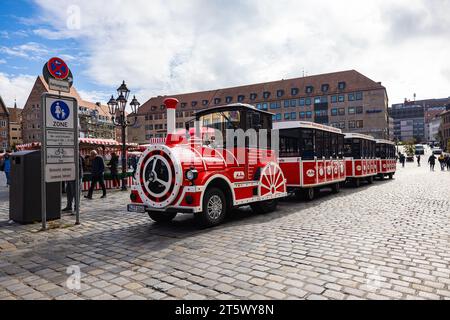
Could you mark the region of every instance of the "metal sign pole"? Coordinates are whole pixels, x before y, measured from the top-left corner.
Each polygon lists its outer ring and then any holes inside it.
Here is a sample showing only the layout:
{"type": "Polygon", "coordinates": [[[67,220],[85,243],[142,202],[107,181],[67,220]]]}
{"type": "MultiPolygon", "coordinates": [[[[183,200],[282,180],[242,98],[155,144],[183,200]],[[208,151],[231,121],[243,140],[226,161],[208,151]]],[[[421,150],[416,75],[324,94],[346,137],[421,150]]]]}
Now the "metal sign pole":
{"type": "Polygon", "coordinates": [[[46,98],[47,94],[45,92],[41,97],[41,107],[42,125],[41,156],[41,208],[42,230],[46,230],[46,184],[45,180],[46,152],[46,98]]]}
{"type": "Polygon", "coordinates": [[[76,216],[76,220],[75,224],[78,225],[80,224],[80,206],[81,186],[80,179],[83,177],[80,177],[80,169],[79,171],[80,166],[79,141],[79,130],[78,121],[79,123],[78,114],[78,104],[77,100],[74,100],[74,127],[75,131],[74,135],[75,149],[75,163],[76,169],[75,167],[76,172],[75,177],[76,177],[75,184],[75,190],[76,188],[75,194],[76,216]]]}

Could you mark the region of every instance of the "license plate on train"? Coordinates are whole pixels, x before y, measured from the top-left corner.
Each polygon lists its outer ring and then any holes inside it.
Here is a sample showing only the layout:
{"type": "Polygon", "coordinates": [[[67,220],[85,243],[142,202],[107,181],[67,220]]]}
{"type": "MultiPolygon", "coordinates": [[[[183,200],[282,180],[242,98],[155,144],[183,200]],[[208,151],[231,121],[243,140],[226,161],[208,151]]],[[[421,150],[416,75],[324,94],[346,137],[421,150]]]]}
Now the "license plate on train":
{"type": "Polygon", "coordinates": [[[127,207],[127,211],[130,212],[144,213],[146,212],[145,207],[146,206],[140,205],[129,204],[127,207]]]}

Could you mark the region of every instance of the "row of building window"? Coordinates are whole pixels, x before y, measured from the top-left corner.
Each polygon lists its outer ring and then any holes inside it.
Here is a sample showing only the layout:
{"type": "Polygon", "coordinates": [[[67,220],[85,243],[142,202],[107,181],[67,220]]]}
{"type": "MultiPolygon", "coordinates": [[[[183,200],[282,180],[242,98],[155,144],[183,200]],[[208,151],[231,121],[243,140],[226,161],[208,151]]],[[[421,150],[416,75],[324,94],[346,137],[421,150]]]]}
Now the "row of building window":
{"type": "MultiPolygon", "coordinates": [[[[149,115],[145,115],[145,120],[147,121],[156,120],[160,120],[168,118],[166,113],[159,113],[157,114],[149,115]]],[[[194,115],[194,111],[188,111],[184,112],[180,111],[175,113],[177,118],[189,117],[193,117],[194,115]]]]}
{"type": "Polygon", "coordinates": [[[146,134],[145,137],[146,141],[147,140],[154,138],[164,138],[167,136],[164,134],[146,134]]]}
{"type": "MultiPolygon", "coordinates": [[[[362,114],[363,112],[363,107],[348,107],[348,114],[351,115],[358,114],[362,114]]],[[[331,116],[341,116],[345,115],[345,108],[335,108],[331,109],[331,116]]],[[[284,120],[295,120],[297,116],[297,112],[287,112],[289,113],[284,113],[284,120]]],[[[312,111],[307,111],[303,112],[299,112],[299,118],[302,119],[307,118],[311,118],[313,113],[312,111]]],[[[328,116],[328,111],[326,110],[319,110],[314,112],[315,116],[318,117],[324,117],[328,116]]],[[[281,113],[280,113],[273,116],[273,120],[276,121],[280,121],[281,119],[281,113]]]]}
{"type": "MultiPolygon", "coordinates": [[[[363,120],[352,120],[348,121],[348,127],[349,129],[362,128],[364,127],[364,123],[363,120]]],[[[331,126],[341,129],[346,129],[346,122],[344,121],[340,121],[342,122],[338,122],[330,123],[330,127],[331,126]]]]}
{"type": "MultiPolygon", "coordinates": [[[[323,97],[309,98],[293,99],[289,100],[285,100],[281,102],[261,103],[256,104],[256,107],[261,110],[276,109],[281,108],[282,104],[286,108],[291,107],[295,107],[299,106],[301,107],[306,106],[310,106],[314,103],[315,104],[328,103],[328,96],[321,96],[323,97]]],[[[348,101],[357,101],[363,99],[362,92],[361,93],[351,94],[347,95],[349,96],[348,101]]],[[[331,96],[331,103],[340,103],[346,101],[344,95],[337,96],[331,96]]]]}
{"type": "Polygon", "coordinates": [[[5,120],[0,120],[0,127],[6,127],[7,125],[7,121],[5,120]]]}
{"type": "MultiPolygon", "coordinates": [[[[355,93],[350,93],[346,96],[348,101],[352,101],[363,100],[363,92],[357,92],[355,93]]],[[[214,98],[213,102],[216,106],[224,102],[228,104],[234,102],[234,96],[226,96],[223,102],[221,98],[214,98]]],[[[206,99],[199,101],[191,101],[190,106],[194,108],[200,105],[206,107],[210,105],[210,101],[206,99]]],[[[331,103],[345,102],[346,100],[345,95],[332,95],[331,98],[331,103]]],[[[311,105],[311,98],[304,98],[298,100],[299,106],[306,105],[311,105]]],[[[328,102],[328,96],[316,98],[314,100],[315,103],[324,103],[328,102]]],[[[310,94],[314,92],[314,86],[307,86],[304,93],[310,94]]],[[[285,102],[285,106],[296,106],[297,99],[285,102]]],[[[285,90],[277,90],[276,95],[277,98],[282,98],[285,94],[285,90]]],[[[295,96],[299,94],[300,90],[297,88],[291,88],[291,96],[295,96]]],[[[271,92],[265,91],[267,92],[263,92],[262,97],[266,100],[271,97],[271,92]]],[[[250,101],[253,101],[257,99],[258,95],[257,93],[251,93],[249,96],[250,101]]],[[[237,102],[242,102],[246,99],[246,95],[238,95],[236,101],[237,102]]],[[[324,93],[328,92],[329,88],[329,84],[323,84],[322,87],[322,92],[324,93]]],[[[342,82],[342,86],[339,86],[339,90],[345,90],[345,82],[342,82]]],[[[181,108],[185,108],[189,105],[185,102],[181,102],[181,108]]],[[[164,111],[165,106],[161,104],[160,109],[164,111]]],[[[154,111],[159,107],[152,106],[152,111],[154,111]]]]}

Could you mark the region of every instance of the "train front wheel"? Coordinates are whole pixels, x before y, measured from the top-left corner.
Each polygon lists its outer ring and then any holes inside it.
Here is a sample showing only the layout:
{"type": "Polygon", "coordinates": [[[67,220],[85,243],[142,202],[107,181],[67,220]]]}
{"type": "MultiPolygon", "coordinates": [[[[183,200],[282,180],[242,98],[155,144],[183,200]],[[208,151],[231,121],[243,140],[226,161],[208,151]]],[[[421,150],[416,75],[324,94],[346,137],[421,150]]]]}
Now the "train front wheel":
{"type": "Polygon", "coordinates": [[[221,223],[224,219],[226,215],[227,208],[226,199],[223,193],[220,189],[216,188],[211,188],[206,190],[203,199],[203,208],[202,212],[196,213],[195,217],[199,224],[203,227],[210,227],[215,226],[221,223]]]}

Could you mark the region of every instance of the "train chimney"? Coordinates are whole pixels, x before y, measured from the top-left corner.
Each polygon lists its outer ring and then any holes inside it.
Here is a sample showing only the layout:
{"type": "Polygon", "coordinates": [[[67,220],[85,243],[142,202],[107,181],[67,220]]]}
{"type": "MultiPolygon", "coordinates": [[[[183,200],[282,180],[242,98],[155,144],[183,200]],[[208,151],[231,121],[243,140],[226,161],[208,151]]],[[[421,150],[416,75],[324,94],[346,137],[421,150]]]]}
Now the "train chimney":
{"type": "Polygon", "coordinates": [[[170,135],[175,133],[176,129],[176,108],[179,102],[177,99],[173,98],[168,98],[164,100],[164,104],[167,110],[167,134],[170,135]]]}

